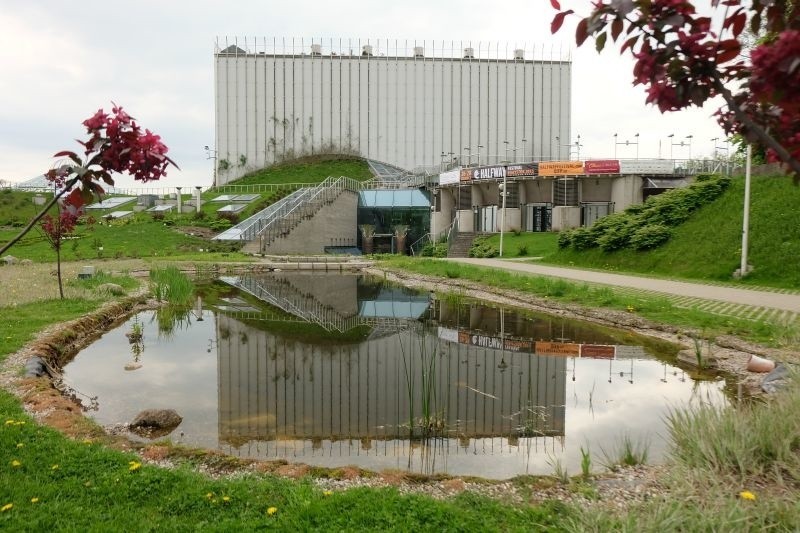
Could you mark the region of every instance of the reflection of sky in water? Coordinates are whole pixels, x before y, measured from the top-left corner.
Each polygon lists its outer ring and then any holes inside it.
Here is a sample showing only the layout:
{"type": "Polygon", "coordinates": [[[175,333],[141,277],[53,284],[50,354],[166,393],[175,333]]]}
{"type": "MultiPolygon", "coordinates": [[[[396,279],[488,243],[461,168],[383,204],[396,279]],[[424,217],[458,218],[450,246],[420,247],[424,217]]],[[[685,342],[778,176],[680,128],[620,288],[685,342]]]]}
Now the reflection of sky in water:
{"type": "MultiPolygon", "coordinates": [[[[626,433],[636,442],[649,441],[650,462],[660,460],[666,450],[665,419],[670,409],[694,400],[723,403],[722,381],[696,382],[679,369],[649,358],[607,360],[540,356],[457,343],[441,326],[491,335],[497,309],[476,309],[474,305],[466,312],[437,308],[439,326],[430,327],[423,341],[407,332],[384,335],[356,344],[307,343],[295,335],[288,339],[269,331],[268,321],[252,326],[206,309],[200,322],[193,315],[169,336],[159,336],[153,310],[138,315],[144,330],[144,349],[139,370],[124,370],[133,357],[125,335],[133,320],[103,335],[64,369],[65,382],[82,394],[98,396],[99,410],[88,414],[104,425],[124,424],[145,408],[175,408],[185,419],[170,438],[187,444],[219,449],[240,457],[281,458],[326,466],[356,465],[369,469],[394,468],[500,478],[523,474],[552,473],[556,459],[573,474],[580,472],[580,446],[590,445],[596,469],[602,460],[601,448],[612,454],[617,444],[626,433]],[[428,342],[437,356],[437,394],[448,424],[462,428],[424,446],[401,436],[408,434],[396,428],[408,421],[406,362],[413,358],[408,347],[428,342]],[[544,424],[553,437],[520,436],[520,405],[527,400],[544,404],[553,419],[544,424]]],[[[504,327],[513,326],[518,338],[526,332],[541,339],[548,324],[510,314],[503,318],[504,327]]],[[[591,326],[571,325],[574,333],[585,327],[593,343],[615,333],[592,333],[591,326]]],[[[564,326],[556,324],[554,339],[563,337],[564,326]]],[[[416,362],[415,373],[425,366],[416,362]]],[[[417,395],[422,383],[415,381],[417,395]]]]}

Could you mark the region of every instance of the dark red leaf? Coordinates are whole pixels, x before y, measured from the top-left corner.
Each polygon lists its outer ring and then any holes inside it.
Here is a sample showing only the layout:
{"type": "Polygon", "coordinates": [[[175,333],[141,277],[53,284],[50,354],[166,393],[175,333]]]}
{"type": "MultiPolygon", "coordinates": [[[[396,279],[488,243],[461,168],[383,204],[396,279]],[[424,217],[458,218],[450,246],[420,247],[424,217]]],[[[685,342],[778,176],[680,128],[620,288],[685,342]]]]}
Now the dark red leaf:
{"type": "Polygon", "coordinates": [[[577,46],[581,46],[585,42],[588,37],[588,19],[584,18],[578,24],[576,30],[576,42],[577,46]]]}
{"type": "Polygon", "coordinates": [[[738,56],[740,52],[740,48],[731,48],[727,49],[721,49],[717,52],[716,59],[717,64],[725,63],[734,59],[738,56]]]}
{"type": "Polygon", "coordinates": [[[746,24],[747,18],[746,14],[744,12],[740,12],[735,18],[733,23],[732,30],[734,36],[739,36],[742,32],[746,24]]]}
{"type": "Polygon", "coordinates": [[[560,4],[558,1],[559,0],[550,0],[550,2],[552,6],[554,9],[559,10],[561,9],[560,4]]]}
{"type": "Polygon", "coordinates": [[[613,41],[616,41],[623,29],[623,21],[617,17],[612,24],[611,33],[613,41]]]}
{"type": "Polygon", "coordinates": [[[632,49],[634,44],[638,41],[639,37],[638,36],[634,36],[625,41],[623,45],[620,50],[620,54],[623,54],[626,50],[626,49],[630,48],[632,49]]]}
{"type": "Polygon", "coordinates": [[[566,16],[574,12],[573,10],[566,10],[568,11],[561,12],[556,15],[551,23],[551,33],[555,34],[561,27],[566,16]]]}

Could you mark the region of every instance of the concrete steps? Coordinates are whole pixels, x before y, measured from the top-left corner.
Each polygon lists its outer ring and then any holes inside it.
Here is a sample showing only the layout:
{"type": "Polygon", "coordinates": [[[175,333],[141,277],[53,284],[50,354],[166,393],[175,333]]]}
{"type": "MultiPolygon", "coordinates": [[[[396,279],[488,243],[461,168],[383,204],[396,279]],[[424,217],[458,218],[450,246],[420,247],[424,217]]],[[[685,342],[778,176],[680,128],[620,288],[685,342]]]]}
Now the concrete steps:
{"type": "Polygon", "coordinates": [[[451,244],[448,250],[448,257],[469,257],[469,252],[476,234],[472,232],[463,232],[458,234],[451,244]]]}

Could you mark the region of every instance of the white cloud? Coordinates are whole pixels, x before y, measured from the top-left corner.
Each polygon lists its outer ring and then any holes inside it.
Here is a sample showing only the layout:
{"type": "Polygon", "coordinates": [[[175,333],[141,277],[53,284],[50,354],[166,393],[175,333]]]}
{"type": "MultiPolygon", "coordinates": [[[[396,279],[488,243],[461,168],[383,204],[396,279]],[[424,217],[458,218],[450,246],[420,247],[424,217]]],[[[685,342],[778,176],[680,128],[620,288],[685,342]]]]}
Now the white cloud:
{"type": "MultiPolygon", "coordinates": [[[[548,30],[554,12],[546,0],[513,0],[493,5],[478,0],[433,2],[412,0],[399,4],[368,4],[347,0],[336,2],[311,1],[300,9],[293,3],[247,0],[224,5],[206,0],[162,2],[143,0],[134,4],[86,0],[78,4],[44,0],[33,5],[0,0],[0,71],[0,92],[5,100],[0,112],[0,141],[6,161],[0,161],[0,179],[23,180],[47,170],[52,152],[71,147],[82,132],[80,122],[100,107],[109,107],[111,99],[124,106],[146,127],[161,135],[183,171],[173,172],[160,185],[166,186],[179,178],[183,184],[211,184],[211,171],[202,146],[214,144],[213,49],[215,36],[372,38],[495,43],[537,43],[538,47],[570,50],[576,17],[567,20],[564,30],[553,38],[548,30]]],[[[621,139],[640,133],[640,157],[656,157],[661,139],[663,156],[668,156],[667,135],[694,135],[692,155],[711,153],[711,138],[722,134],[710,116],[714,108],[662,115],[644,104],[643,91],[630,86],[632,60],[610,49],[598,57],[590,43],[573,53],[573,139],[581,133],[582,155],[613,157],[613,132],[619,133],[621,139]]],[[[574,0],[570,6],[588,12],[590,0],[574,0]]],[[[631,147],[619,147],[619,157],[636,155],[631,147]]],[[[675,158],[688,156],[687,148],[673,147],[675,158]]]]}

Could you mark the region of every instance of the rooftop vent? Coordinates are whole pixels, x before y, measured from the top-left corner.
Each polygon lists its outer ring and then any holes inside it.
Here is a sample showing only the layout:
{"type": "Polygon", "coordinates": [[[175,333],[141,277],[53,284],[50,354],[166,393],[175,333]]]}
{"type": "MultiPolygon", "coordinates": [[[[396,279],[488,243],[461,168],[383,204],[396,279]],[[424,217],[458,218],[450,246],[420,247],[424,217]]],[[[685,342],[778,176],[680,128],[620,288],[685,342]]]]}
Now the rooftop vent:
{"type": "Polygon", "coordinates": [[[467,59],[474,59],[474,48],[470,47],[466,47],[468,48],[464,48],[464,55],[463,57],[467,59]]]}
{"type": "Polygon", "coordinates": [[[415,58],[423,58],[424,56],[424,48],[420,46],[415,46],[413,49],[413,53],[415,58]]]}
{"type": "Polygon", "coordinates": [[[314,56],[320,56],[322,52],[321,51],[321,44],[312,44],[311,47],[311,55],[314,56]]]}
{"type": "Polygon", "coordinates": [[[514,60],[524,60],[524,50],[522,49],[515,49],[514,52],[514,60]]]}
{"type": "Polygon", "coordinates": [[[372,56],[373,54],[373,49],[372,45],[367,44],[362,46],[362,56],[372,56]]]}

